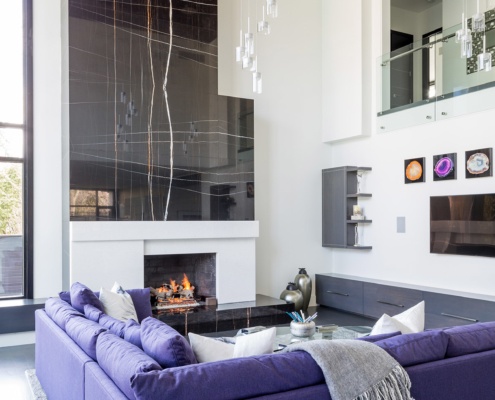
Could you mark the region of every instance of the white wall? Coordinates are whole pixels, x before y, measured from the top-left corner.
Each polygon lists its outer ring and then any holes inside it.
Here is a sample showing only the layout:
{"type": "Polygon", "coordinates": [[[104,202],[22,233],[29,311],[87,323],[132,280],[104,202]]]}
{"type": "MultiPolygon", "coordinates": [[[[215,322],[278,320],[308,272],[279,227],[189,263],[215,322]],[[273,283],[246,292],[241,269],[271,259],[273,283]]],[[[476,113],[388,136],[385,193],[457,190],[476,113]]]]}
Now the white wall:
{"type": "Polygon", "coordinates": [[[41,298],[55,295],[62,289],[63,273],[63,227],[69,217],[64,218],[63,207],[63,188],[69,185],[63,182],[63,175],[67,174],[68,169],[63,166],[69,162],[63,158],[63,127],[62,104],[63,89],[62,56],[62,36],[66,34],[66,20],[61,11],[64,0],[48,0],[41,2],[33,2],[33,27],[34,45],[33,49],[34,113],[34,219],[33,223],[34,247],[34,297],[41,298]]]}
{"type": "MultiPolygon", "coordinates": [[[[257,240],[256,250],[257,272],[257,293],[278,297],[289,281],[293,281],[299,267],[306,267],[309,274],[313,276],[315,272],[330,271],[328,250],[321,247],[321,166],[330,149],[321,143],[322,24],[322,0],[285,0],[279,3],[279,18],[272,21],[272,34],[260,38],[258,50],[259,67],[263,74],[264,93],[255,96],[255,201],[256,219],[260,221],[260,236],[257,240]]],[[[236,13],[219,19],[219,86],[224,94],[252,97],[250,74],[241,70],[234,60],[234,48],[238,41],[240,15],[236,13]]],[[[232,4],[240,1],[219,0],[220,12],[226,7],[237,10],[232,4]]]]}
{"type": "MultiPolygon", "coordinates": [[[[493,136],[487,128],[495,116],[495,109],[381,134],[374,132],[372,136],[358,141],[337,143],[332,146],[331,160],[327,166],[354,165],[372,166],[373,170],[367,177],[366,187],[374,196],[365,204],[367,216],[374,221],[364,232],[364,242],[373,246],[370,252],[360,252],[345,250],[333,250],[332,271],[340,273],[474,293],[494,295],[492,282],[495,276],[492,258],[429,254],[429,197],[435,195],[493,192],[494,177],[478,179],[465,179],[464,168],[464,151],[493,146],[493,136]],[[458,166],[457,180],[438,182],[432,180],[432,156],[450,152],[457,152],[458,166]],[[403,175],[404,159],[426,157],[426,183],[404,185],[403,175]],[[406,234],[396,234],[396,219],[399,215],[406,218],[406,234]]],[[[373,29],[373,34],[378,42],[380,32],[373,29]]]]}
{"type": "Polygon", "coordinates": [[[338,1],[332,0],[322,2],[321,19],[322,25],[321,36],[322,62],[321,66],[322,72],[322,79],[321,87],[322,93],[330,95],[322,95],[322,109],[332,110],[332,113],[322,113],[322,124],[321,128],[323,141],[335,141],[360,136],[367,132],[363,129],[363,122],[368,122],[367,118],[363,118],[363,112],[362,103],[358,100],[363,97],[363,76],[355,71],[363,70],[363,49],[364,45],[362,33],[365,29],[363,14],[362,0],[356,0],[338,1]],[[353,118],[336,118],[331,114],[343,115],[352,112],[353,118]],[[345,83],[345,90],[340,90],[338,95],[332,95],[336,88],[340,88],[345,83]],[[333,74],[327,74],[322,71],[333,70],[333,74]]]}

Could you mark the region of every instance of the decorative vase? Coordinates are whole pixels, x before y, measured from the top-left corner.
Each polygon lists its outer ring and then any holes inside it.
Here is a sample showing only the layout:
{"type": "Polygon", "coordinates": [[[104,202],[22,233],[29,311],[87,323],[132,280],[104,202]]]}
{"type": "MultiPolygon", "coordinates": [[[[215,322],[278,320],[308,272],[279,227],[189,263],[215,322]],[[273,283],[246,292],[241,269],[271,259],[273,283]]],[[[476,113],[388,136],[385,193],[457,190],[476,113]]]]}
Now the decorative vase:
{"type": "Polygon", "coordinates": [[[303,305],[303,295],[302,293],[293,282],[289,282],[285,290],[281,293],[280,298],[280,299],[285,301],[288,303],[294,303],[295,307],[295,311],[299,312],[302,309],[303,305]]]}
{"type": "Polygon", "coordinates": [[[310,277],[306,272],[305,268],[299,268],[299,272],[296,276],[294,281],[297,287],[302,293],[303,297],[303,302],[302,309],[305,313],[308,308],[311,296],[312,290],[312,282],[310,277]]]}
{"type": "Polygon", "coordinates": [[[290,328],[292,336],[303,337],[310,337],[314,335],[316,326],[314,321],[312,321],[305,323],[293,321],[290,324],[290,328]]]}

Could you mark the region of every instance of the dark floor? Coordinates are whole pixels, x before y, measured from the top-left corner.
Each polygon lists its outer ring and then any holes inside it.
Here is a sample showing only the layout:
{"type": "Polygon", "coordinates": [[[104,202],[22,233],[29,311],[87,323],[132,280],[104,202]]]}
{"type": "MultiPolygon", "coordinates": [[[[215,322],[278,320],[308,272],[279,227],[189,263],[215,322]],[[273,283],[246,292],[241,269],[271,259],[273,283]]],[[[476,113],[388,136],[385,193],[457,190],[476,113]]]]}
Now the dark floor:
{"type": "Polygon", "coordinates": [[[25,400],[32,399],[31,391],[25,375],[25,370],[34,368],[34,344],[10,347],[4,347],[0,348],[0,398],[11,400],[25,400]]]}
{"type": "MultiPolygon", "coordinates": [[[[26,345],[0,348],[0,399],[17,400],[28,400],[32,399],[31,392],[25,376],[25,370],[34,368],[34,344],[30,345],[26,345]]],[[[327,324],[332,323],[341,326],[354,326],[359,325],[372,326],[375,320],[364,317],[346,313],[321,306],[309,308],[308,313],[310,315],[317,311],[319,315],[315,321],[317,325],[327,324]]],[[[288,316],[287,323],[291,322],[288,316]]]]}

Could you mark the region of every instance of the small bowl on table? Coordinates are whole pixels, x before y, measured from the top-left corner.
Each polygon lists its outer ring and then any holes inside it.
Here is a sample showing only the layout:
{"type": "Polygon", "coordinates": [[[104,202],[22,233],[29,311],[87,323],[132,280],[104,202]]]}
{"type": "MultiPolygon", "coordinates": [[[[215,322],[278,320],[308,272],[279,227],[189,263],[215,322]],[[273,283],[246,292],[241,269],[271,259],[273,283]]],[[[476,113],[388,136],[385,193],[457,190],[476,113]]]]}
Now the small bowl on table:
{"type": "Polygon", "coordinates": [[[308,323],[301,322],[291,321],[290,326],[291,333],[293,336],[302,337],[310,337],[314,335],[315,333],[316,326],[314,321],[306,322],[308,323]]]}

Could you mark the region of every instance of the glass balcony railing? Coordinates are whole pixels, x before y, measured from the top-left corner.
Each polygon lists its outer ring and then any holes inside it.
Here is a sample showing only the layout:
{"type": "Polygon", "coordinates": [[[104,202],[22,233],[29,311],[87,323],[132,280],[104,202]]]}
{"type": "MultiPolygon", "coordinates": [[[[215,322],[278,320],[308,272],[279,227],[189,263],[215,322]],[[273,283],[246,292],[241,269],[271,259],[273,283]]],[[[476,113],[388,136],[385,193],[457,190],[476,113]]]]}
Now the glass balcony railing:
{"type": "MultiPolygon", "coordinates": [[[[490,68],[495,62],[495,10],[490,10],[486,15],[486,27],[484,32],[472,33],[472,53],[470,57],[461,57],[461,44],[456,39],[456,32],[461,28],[460,24],[390,53],[381,56],[378,60],[378,78],[381,82],[378,101],[378,116],[383,116],[411,108],[424,106],[425,112],[418,114],[419,122],[412,119],[408,124],[431,122],[446,117],[495,107],[495,101],[468,101],[462,96],[495,87],[495,68],[490,68]],[[480,69],[478,55],[484,53],[491,53],[491,63],[485,64],[486,68],[480,69]]],[[[468,19],[468,29],[472,22],[468,19]]]]}

